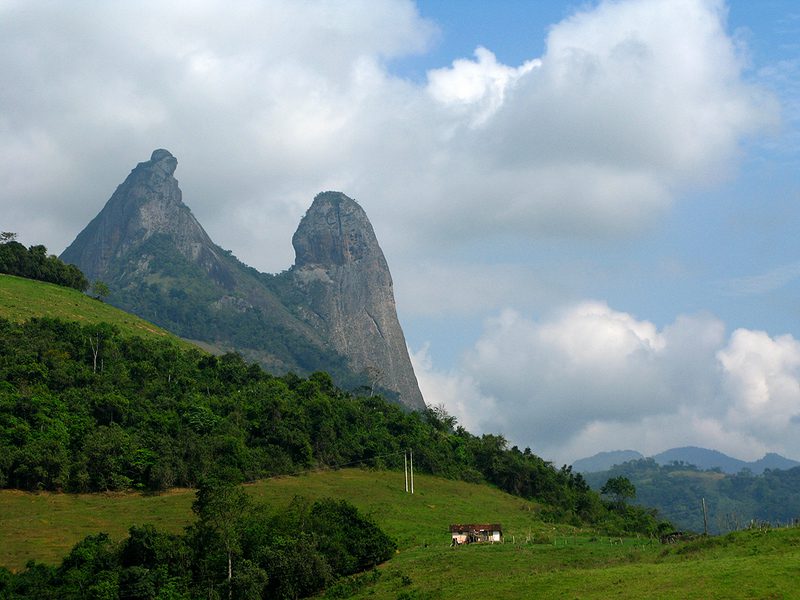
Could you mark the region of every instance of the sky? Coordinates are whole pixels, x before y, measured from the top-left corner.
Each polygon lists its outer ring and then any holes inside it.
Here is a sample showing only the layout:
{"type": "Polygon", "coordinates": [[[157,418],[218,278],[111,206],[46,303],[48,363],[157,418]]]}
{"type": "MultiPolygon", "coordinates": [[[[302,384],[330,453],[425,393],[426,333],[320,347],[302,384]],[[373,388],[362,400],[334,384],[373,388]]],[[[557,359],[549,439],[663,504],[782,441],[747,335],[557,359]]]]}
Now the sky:
{"type": "Polygon", "coordinates": [[[427,404],[442,405],[473,433],[495,432],[559,465],[609,449],[635,449],[648,455],[676,446],[698,445],[750,460],[772,451],[800,460],[800,141],[800,8],[792,0],[608,0],[604,1],[282,0],[136,2],[0,0],[0,228],[58,255],[100,210],[129,172],[159,147],[176,155],[183,198],[215,242],[262,271],[277,272],[292,266],[291,235],[317,192],[339,189],[366,209],[391,268],[398,313],[427,404]]]}

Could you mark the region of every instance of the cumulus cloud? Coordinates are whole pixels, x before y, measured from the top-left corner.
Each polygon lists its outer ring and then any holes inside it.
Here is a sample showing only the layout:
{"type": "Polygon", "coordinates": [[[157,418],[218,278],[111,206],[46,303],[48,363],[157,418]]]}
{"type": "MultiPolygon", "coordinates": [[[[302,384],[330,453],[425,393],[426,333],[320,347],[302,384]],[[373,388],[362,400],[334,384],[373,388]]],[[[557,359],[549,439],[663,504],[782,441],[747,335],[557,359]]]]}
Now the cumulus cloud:
{"type": "Polygon", "coordinates": [[[498,63],[494,54],[485,48],[479,46],[475,52],[476,61],[460,59],[454,61],[451,68],[434,69],[428,72],[428,91],[435,100],[456,110],[463,109],[472,113],[471,126],[478,126],[484,123],[503,105],[507,91],[523,76],[535,68],[541,67],[542,61],[537,59],[526,62],[517,69],[498,63]]]}
{"type": "Polygon", "coordinates": [[[729,345],[718,352],[718,358],[724,370],[724,382],[727,393],[731,400],[726,416],[728,422],[756,437],[763,439],[784,439],[798,435],[797,425],[793,420],[800,412],[800,343],[788,334],[773,338],[764,332],[739,329],[733,332],[729,345]]]}
{"type": "Polygon", "coordinates": [[[767,333],[740,329],[727,337],[723,323],[709,315],[682,316],[662,329],[601,302],[586,301],[538,321],[509,310],[487,321],[484,333],[455,370],[439,374],[420,359],[422,389],[428,403],[442,403],[458,417],[478,425],[477,431],[501,431],[520,446],[530,446],[545,456],[566,462],[601,451],[631,447],[653,454],[673,446],[694,445],[717,448],[745,458],[757,458],[769,450],[800,457],[797,416],[800,412],[800,343],[791,336],[770,337],[767,333]]]}
{"type": "Polygon", "coordinates": [[[484,415],[493,413],[497,406],[497,400],[480,392],[478,382],[468,374],[454,370],[447,372],[440,372],[435,369],[430,354],[430,348],[428,343],[415,352],[409,351],[410,357],[421,389],[429,406],[436,406],[443,405],[451,414],[459,416],[459,424],[463,426],[470,431],[479,431],[482,425],[481,420],[484,415]]]}
{"type": "Polygon", "coordinates": [[[217,0],[198,3],[138,3],[124,6],[92,1],[79,6],[6,1],[0,8],[0,67],[13,84],[0,91],[0,177],[10,183],[16,206],[6,227],[60,251],[99,209],[126,173],[156,147],[168,147],[177,157],[184,198],[215,240],[258,268],[277,271],[292,262],[290,235],[316,191],[339,188],[364,204],[389,255],[418,257],[440,244],[508,234],[606,236],[635,231],[668,207],[676,190],[724,172],[741,139],[775,118],[774,106],[758,89],[744,83],[736,49],[725,31],[722,4],[703,0],[632,0],[602,3],[550,27],[543,56],[504,66],[487,47],[429,72],[425,83],[411,83],[391,73],[389,59],[426,51],[437,32],[409,0],[352,0],[345,2],[244,1],[234,10],[217,0]]]}

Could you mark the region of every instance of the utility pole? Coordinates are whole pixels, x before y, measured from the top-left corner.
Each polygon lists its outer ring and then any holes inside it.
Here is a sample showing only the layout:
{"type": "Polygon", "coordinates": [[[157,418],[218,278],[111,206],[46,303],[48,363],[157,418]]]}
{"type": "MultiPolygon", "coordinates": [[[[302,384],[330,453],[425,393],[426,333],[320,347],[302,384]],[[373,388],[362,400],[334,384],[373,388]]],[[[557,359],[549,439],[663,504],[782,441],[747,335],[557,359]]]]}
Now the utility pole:
{"type": "Polygon", "coordinates": [[[414,484],[413,463],[413,450],[409,449],[410,460],[411,488],[411,493],[413,496],[414,492],[414,484]]]}
{"type": "Polygon", "coordinates": [[[708,534],[707,510],[705,499],[706,498],[702,498],[702,505],[704,524],[704,534],[707,538],[708,534]]]}
{"type": "Polygon", "coordinates": [[[404,451],[404,464],[405,486],[405,492],[408,493],[409,491],[408,464],[408,453],[404,451]]]}

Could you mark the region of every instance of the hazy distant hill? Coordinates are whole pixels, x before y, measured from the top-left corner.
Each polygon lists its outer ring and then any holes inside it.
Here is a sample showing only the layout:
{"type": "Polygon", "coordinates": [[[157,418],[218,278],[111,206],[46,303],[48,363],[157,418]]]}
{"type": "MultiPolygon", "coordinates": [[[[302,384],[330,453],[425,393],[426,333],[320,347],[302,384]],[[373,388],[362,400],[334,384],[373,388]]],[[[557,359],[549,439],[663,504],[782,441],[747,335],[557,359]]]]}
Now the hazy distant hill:
{"type": "Polygon", "coordinates": [[[356,202],[337,191],[318,194],[292,239],[297,257],[295,266],[280,275],[263,274],[247,266],[212,241],[186,205],[174,174],[178,161],[166,150],[155,150],[149,161],[138,164],[102,209],[61,256],[63,261],[77,265],[91,280],[102,280],[112,289],[109,302],[152,321],[188,339],[197,340],[223,351],[235,350],[274,373],[326,371],[346,390],[362,386],[381,392],[412,409],[425,408],[396,314],[391,276],[387,264],[366,214],[356,202]]]}
{"type": "Polygon", "coordinates": [[[584,473],[590,473],[608,470],[615,465],[621,464],[632,460],[636,460],[644,458],[642,454],[633,450],[620,450],[616,451],[601,452],[591,457],[576,460],[572,465],[574,471],[584,473]]]}
{"type": "MultiPolygon", "coordinates": [[[[734,458],[715,450],[689,446],[670,449],[653,456],[653,460],[660,465],[668,465],[672,463],[682,463],[694,466],[702,470],[719,469],[725,473],[734,474],[746,469],[757,475],[763,473],[765,469],[789,469],[800,466],[800,462],[787,458],[775,453],[769,453],[759,460],[749,462],[734,458]]],[[[631,460],[636,460],[644,458],[641,453],[631,450],[598,453],[592,457],[576,460],[573,464],[573,470],[582,473],[591,473],[603,471],[631,460]]]]}
{"type": "Polygon", "coordinates": [[[701,469],[710,469],[719,468],[725,473],[734,474],[748,468],[753,474],[761,474],[766,469],[789,469],[800,465],[800,462],[786,458],[774,453],[770,453],[756,461],[749,462],[730,457],[721,452],[697,447],[682,447],[668,450],[652,457],[660,466],[676,462],[681,462],[695,466],[701,469]]]}
{"type": "Polygon", "coordinates": [[[704,498],[707,507],[709,530],[713,533],[720,533],[745,527],[752,521],[765,521],[775,524],[786,524],[800,518],[800,467],[769,470],[757,475],[747,469],[735,474],[727,474],[717,470],[703,470],[685,463],[658,464],[653,458],[625,462],[605,471],[585,474],[586,481],[597,491],[611,478],[621,476],[628,478],[636,489],[636,503],[657,508],[660,514],[682,528],[700,531],[704,528],[702,504],[704,498]]]}

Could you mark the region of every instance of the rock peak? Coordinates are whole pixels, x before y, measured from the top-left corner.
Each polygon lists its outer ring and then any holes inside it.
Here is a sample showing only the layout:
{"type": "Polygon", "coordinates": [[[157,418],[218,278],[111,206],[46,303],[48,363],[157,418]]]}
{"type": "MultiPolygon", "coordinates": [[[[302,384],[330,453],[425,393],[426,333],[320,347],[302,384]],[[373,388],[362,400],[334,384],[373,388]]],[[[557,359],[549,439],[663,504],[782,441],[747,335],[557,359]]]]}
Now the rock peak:
{"type": "Polygon", "coordinates": [[[358,207],[358,203],[341,192],[337,191],[324,191],[316,195],[309,210],[314,210],[316,205],[318,207],[327,203],[335,206],[339,206],[342,204],[348,204],[352,203],[358,207]]]}
{"type": "Polygon", "coordinates": [[[366,214],[359,204],[341,192],[329,191],[317,195],[292,239],[297,255],[295,266],[283,274],[263,279],[213,243],[186,205],[174,175],[178,160],[166,149],[155,149],[148,160],[139,162],[97,215],[62,254],[62,259],[79,267],[92,280],[102,279],[112,290],[112,301],[185,337],[201,340],[221,349],[235,349],[274,373],[332,371],[343,385],[367,386],[371,393],[384,393],[411,409],[425,408],[397,316],[389,268],[366,214]]]}
{"type": "Polygon", "coordinates": [[[397,316],[390,271],[371,224],[365,212],[358,203],[341,192],[328,191],[317,195],[291,240],[297,254],[292,274],[296,287],[305,297],[305,312],[319,330],[325,330],[335,349],[348,358],[352,372],[366,374],[371,384],[397,392],[401,403],[411,409],[422,410],[425,406],[408,354],[405,340],[397,316]]]}
{"type": "Polygon", "coordinates": [[[156,162],[161,160],[165,158],[175,158],[168,150],[164,149],[157,149],[152,152],[150,160],[152,162],[156,162]]]}
{"type": "Polygon", "coordinates": [[[61,256],[65,261],[79,266],[90,279],[101,279],[113,284],[113,274],[108,270],[133,248],[138,247],[154,235],[161,234],[169,237],[184,256],[194,262],[198,260],[200,248],[213,245],[210,239],[182,201],[182,195],[177,181],[173,175],[177,166],[177,159],[166,149],[157,149],[151,153],[150,160],[138,163],[125,180],[117,189],[97,216],[78,236],[61,256]]]}
{"type": "Polygon", "coordinates": [[[167,149],[157,149],[154,150],[148,163],[142,163],[153,167],[162,172],[165,176],[169,177],[173,175],[177,167],[177,160],[167,149]]]}
{"type": "Polygon", "coordinates": [[[384,259],[374,231],[364,211],[358,203],[341,192],[327,191],[317,195],[294,235],[292,241],[296,254],[295,266],[299,268],[312,265],[325,266],[340,266],[357,262],[370,257],[384,259]]]}

